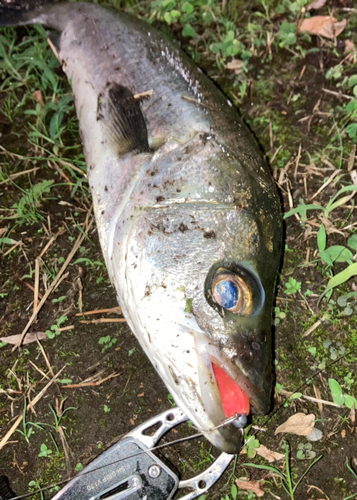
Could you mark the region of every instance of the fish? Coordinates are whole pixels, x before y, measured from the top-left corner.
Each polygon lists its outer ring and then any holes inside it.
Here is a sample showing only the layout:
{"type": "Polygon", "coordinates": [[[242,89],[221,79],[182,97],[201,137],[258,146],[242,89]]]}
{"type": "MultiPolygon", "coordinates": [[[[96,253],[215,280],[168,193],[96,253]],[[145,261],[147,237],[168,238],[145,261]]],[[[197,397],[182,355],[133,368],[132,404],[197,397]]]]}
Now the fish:
{"type": "Polygon", "coordinates": [[[99,238],[108,273],[127,322],[176,403],[214,446],[227,453],[238,453],[242,445],[242,430],[250,412],[265,414],[270,411],[273,379],[272,360],[272,310],[282,248],[282,220],[279,196],[263,154],[235,107],[225,95],[183,51],[153,26],[126,13],[88,3],[43,4],[38,0],[31,2],[10,2],[2,0],[0,4],[0,25],[42,24],[57,31],[49,37],[72,88],[99,238]]]}

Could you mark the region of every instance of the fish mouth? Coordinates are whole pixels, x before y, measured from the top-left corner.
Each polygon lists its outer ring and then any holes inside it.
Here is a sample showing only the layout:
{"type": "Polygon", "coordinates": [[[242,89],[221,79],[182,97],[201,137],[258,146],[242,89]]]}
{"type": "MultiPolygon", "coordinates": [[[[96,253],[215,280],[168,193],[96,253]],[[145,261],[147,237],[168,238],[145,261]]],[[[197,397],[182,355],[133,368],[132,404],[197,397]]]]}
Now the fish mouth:
{"type": "Polygon", "coordinates": [[[227,357],[207,336],[204,332],[196,329],[190,333],[194,334],[198,364],[198,375],[201,401],[205,411],[214,427],[203,431],[207,438],[223,452],[235,454],[239,453],[243,445],[243,430],[252,406],[255,412],[266,413],[270,406],[270,396],[255,386],[236,364],[227,357]]]}

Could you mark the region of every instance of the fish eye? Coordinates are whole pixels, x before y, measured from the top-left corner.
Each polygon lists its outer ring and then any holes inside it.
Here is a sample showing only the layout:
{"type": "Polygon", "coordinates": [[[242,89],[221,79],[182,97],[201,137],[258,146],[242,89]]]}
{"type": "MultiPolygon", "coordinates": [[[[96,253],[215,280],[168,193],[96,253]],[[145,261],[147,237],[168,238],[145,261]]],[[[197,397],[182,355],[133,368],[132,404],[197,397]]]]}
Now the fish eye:
{"type": "Polygon", "coordinates": [[[221,314],[225,311],[241,316],[252,316],[260,312],[265,300],[265,295],[263,287],[258,276],[249,268],[244,264],[239,262],[228,260],[224,260],[213,265],[206,278],[205,287],[205,295],[209,304],[221,314]]]}
{"type": "Polygon", "coordinates": [[[213,279],[212,284],[212,297],[215,302],[224,309],[242,315],[246,315],[250,314],[252,307],[252,295],[249,286],[244,282],[242,278],[237,275],[223,271],[216,274],[213,279]]]}

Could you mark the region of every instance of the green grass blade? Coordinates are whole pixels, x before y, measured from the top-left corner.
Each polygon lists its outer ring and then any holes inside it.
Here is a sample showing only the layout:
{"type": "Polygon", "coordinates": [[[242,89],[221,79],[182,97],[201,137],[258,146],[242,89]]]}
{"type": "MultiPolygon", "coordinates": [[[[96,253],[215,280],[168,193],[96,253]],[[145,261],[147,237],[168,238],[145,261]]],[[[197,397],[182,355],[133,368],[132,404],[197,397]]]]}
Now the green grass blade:
{"type": "Polygon", "coordinates": [[[296,488],[297,488],[301,481],[306,475],[308,472],[313,466],[316,463],[324,456],[322,455],[321,455],[316,459],[309,465],[305,471],[301,476],[295,485],[293,489],[293,493],[295,493],[296,488]]]}
{"type": "Polygon", "coordinates": [[[253,464],[251,463],[245,463],[241,465],[243,466],[241,467],[248,466],[246,467],[251,467],[272,472],[282,478],[283,481],[286,481],[286,478],[284,474],[278,469],[274,467],[270,466],[253,464]]]}
{"type": "Polygon", "coordinates": [[[285,214],[284,213],[283,219],[286,219],[291,216],[298,213],[305,212],[308,210],[326,210],[320,205],[311,204],[307,205],[299,205],[285,214]]]}

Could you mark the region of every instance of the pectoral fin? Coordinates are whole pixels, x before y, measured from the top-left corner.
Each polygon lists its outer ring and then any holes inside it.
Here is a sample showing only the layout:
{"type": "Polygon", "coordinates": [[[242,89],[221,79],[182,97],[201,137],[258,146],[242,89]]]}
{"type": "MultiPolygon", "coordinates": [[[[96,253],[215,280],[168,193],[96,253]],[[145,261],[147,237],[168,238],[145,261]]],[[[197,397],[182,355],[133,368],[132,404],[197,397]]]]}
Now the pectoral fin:
{"type": "Polygon", "coordinates": [[[109,141],[111,142],[113,147],[119,155],[123,155],[132,151],[138,152],[149,152],[148,135],[145,120],[140,105],[139,101],[135,99],[133,93],[127,88],[114,82],[104,92],[98,96],[97,119],[102,121],[107,131],[109,141]]]}

